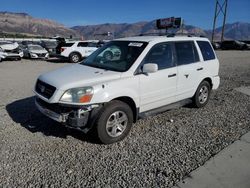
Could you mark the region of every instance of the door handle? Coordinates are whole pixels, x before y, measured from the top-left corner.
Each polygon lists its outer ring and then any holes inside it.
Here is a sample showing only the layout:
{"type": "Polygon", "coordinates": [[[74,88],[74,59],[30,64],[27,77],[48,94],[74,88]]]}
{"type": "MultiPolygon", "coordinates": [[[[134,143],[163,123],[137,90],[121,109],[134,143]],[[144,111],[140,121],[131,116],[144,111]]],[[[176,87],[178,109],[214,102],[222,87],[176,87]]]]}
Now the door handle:
{"type": "Polygon", "coordinates": [[[167,76],[169,77],[167,78],[174,77],[176,76],[176,74],[172,74],[167,76]]]}
{"type": "Polygon", "coordinates": [[[199,68],[196,70],[199,71],[203,70],[203,67],[199,68]]]}

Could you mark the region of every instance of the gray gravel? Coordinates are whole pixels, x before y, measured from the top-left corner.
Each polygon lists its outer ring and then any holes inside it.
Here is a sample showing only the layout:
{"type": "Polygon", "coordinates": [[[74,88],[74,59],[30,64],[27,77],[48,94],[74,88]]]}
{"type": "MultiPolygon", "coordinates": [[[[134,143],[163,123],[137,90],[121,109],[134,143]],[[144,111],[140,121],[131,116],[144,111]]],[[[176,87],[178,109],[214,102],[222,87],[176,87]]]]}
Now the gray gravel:
{"type": "Polygon", "coordinates": [[[32,88],[38,74],[63,66],[68,64],[26,60],[18,61],[5,61],[0,64],[0,181],[0,187],[170,187],[185,177],[190,172],[203,164],[211,157],[236,140],[242,135],[250,130],[250,97],[234,90],[235,87],[250,86],[250,51],[217,51],[221,64],[220,74],[221,78],[221,87],[211,95],[211,100],[204,109],[196,109],[189,107],[184,107],[166,112],[140,121],[134,125],[130,134],[124,141],[111,145],[99,145],[91,137],[73,130],[69,130],[40,114],[34,107],[32,88]]]}

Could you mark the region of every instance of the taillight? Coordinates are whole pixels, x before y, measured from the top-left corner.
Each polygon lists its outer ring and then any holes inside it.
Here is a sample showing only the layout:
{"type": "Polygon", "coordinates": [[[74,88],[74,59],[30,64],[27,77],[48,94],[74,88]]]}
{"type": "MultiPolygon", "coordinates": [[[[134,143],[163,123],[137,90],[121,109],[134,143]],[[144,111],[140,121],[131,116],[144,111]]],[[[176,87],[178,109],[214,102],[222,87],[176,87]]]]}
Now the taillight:
{"type": "Polygon", "coordinates": [[[61,51],[62,53],[65,49],[66,48],[61,48],[60,52],[61,51]]]}

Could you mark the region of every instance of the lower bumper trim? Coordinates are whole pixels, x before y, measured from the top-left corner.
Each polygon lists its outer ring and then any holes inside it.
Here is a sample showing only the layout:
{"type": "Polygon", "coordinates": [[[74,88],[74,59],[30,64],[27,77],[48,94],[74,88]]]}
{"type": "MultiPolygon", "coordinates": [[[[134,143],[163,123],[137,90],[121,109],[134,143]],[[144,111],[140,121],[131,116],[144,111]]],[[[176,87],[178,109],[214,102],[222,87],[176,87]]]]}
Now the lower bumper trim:
{"type": "Polygon", "coordinates": [[[67,120],[68,116],[66,113],[65,115],[59,114],[43,107],[41,105],[40,106],[36,100],[35,103],[35,104],[39,111],[48,117],[56,121],[61,123],[65,123],[67,120]]]}

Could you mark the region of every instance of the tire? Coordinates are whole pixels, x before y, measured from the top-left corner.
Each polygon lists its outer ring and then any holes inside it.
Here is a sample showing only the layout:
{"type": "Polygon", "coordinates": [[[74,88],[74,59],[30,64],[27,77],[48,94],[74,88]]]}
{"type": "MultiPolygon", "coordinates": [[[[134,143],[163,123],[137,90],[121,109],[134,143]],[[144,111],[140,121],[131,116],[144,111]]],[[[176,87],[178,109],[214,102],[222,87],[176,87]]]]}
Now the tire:
{"type": "Polygon", "coordinates": [[[206,81],[202,81],[198,87],[195,94],[193,98],[193,103],[194,107],[199,108],[201,108],[205,106],[208,102],[210,97],[211,91],[211,85],[206,81]]]}
{"type": "Polygon", "coordinates": [[[81,56],[77,53],[71,53],[69,57],[70,62],[73,63],[77,63],[81,60],[81,56]]]}
{"type": "Polygon", "coordinates": [[[99,112],[99,117],[96,122],[96,132],[99,140],[104,144],[110,144],[123,140],[128,134],[132,126],[133,122],[133,114],[131,109],[126,103],[119,101],[111,101],[111,102],[104,106],[100,113],[99,112]],[[122,123],[120,123],[116,121],[120,121],[122,123]]]}

